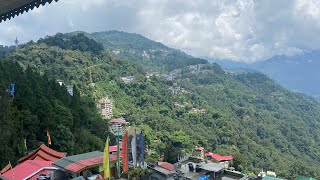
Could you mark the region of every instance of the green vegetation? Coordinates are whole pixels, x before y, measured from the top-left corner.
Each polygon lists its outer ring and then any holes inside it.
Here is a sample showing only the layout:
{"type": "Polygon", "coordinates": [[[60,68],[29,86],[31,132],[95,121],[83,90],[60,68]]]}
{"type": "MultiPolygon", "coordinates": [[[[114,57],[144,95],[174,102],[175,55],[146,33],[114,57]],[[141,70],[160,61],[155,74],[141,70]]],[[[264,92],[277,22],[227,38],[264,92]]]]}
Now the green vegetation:
{"type": "MultiPolygon", "coordinates": [[[[1,144],[9,145],[0,148],[2,153],[10,153],[1,162],[3,166],[9,159],[17,158],[23,154],[20,146],[26,136],[28,142],[34,140],[33,148],[40,142],[46,140],[45,132],[48,127],[52,133],[54,147],[58,150],[66,150],[74,153],[88,151],[92,149],[99,149],[107,128],[97,115],[93,98],[98,99],[105,96],[113,99],[115,116],[123,115],[132,125],[143,130],[146,137],[146,145],[170,162],[175,162],[178,155],[191,153],[195,145],[204,146],[206,150],[214,151],[223,155],[232,154],[235,158],[233,164],[236,169],[243,172],[252,172],[257,173],[262,169],[276,171],[279,176],[290,178],[300,176],[320,178],[320,140],[320,106],[318,102],[304,95],[290,92],[278,85],[262,74],[244,74],[234,75],[225,73],[217,64],[193,66],[181,65],[175,76],[174,81],[166,81],[159,77],[146,78],[144,69],[134,61],[127,60],[130,56],[118,56],[110,55],[110,50],[89,50],[91,41],[76,32],[77,36],[66,35],[63,39],[71,44],[61,47],[54,37],[50,37],[35,43],[29,43],[9,54],[6,58],[18,62],[22,68],[15,65],[16,69],[10,69],[10,63],[3,62],[5,72],[14,74],[14,78],[0,72],[1,87],[8,88],[11,82],[15,82],[17,86],[17,95],[13,100],[6,95],[2,95],[0,112],[1,132],[6,138],[1,138],[1,144]],[[68,84],[74,84],[79,90],[79,94],[72,97],[67,94],[64,87],[60,87],[51,79],[62,79],[68,84]],[[125,83],[119,79],[123,76],[135,76],[134,82],[125,83]],[[94,65],[92,74],[94,86],[89,83],[89,65],[94,65]],[[78,48],[77,37],[89,48],[78,48]],[[177,86],[186,90],[173,93],[170,88],[177,86]],[[175,102],[189,104],[184,107],[174,107],[175,102]],[[2,128],[5,123],[10,123],[10,128],[2,128]],[[205,109],[204,113],[193,111],[196,109],[205,109]],[[19,88],[19,83],[25,84],[26,88],[19,88]],[[30,69],[35,69],[43,75],[34,72],[30,69]],[[23,128],[24,121],[29,128],[23,128]],[[14,139],[20,147],[15,147],[14,139]],[[27,124],[36,122],[37,126],[27,124]],[[17,119],[10,121],[7,117],[17,119]],[[75,41],[67,40],[74,37],[75,41]],[[9,152],[12,148],[16,153],[9,152]],[[76,105],[72,104],[76,100],[76,105]],[[16,108],[20,111],[12,110],[16,108]]],[[[166,53],[159,50],[159,57],[166,53]]],[[[154,68],[163,68],[159,66],[154,68]]]]}
{"type": "Polygon", "coordinates": [[[129,33],[118,31],[108,31],[104,32],[99,32],[85,35],[103,44],[105,48],[109,51],[111,55],[118,57],[125,58],[131,61],[137,62],[144,67],[149,71],[155,71],[164,72],[171,71],[175,69],[184,67],[189,65],[204,64],[208,63],[206,60],[192,57],[179,50],[170,48],[158,42],[153,41],[142,36],[138,34],[129,33]]]}
{"type": "Polygon", "coordinates": [[[49,80],[45,75],[41,75],[29,67],[24,71],[17,62],[5,61],[0,61],[0,145],[0,152],[1,156],[0,161],[1,168],[10,161],[15,162],[29,151],[38,147],[43,143],[47,144],[47,140],[46,131],[50,131],[52,143],[52,148],[71,154],[75,154],[104,148],[103,147],[105,142],[101,140],[106,136],[108,125],[96,112],[94,102],[85,96],[81,97],[77,88],[74,88],[74,95],[70,96],[66,90],[65,86],[61,86],[53,80],[49,80]],[[11,83],[15,83],[15,96],[11,97],[9,93],[11,83]],[[25,139],[27,144],[27,150],[24,143],[25,139]]]}

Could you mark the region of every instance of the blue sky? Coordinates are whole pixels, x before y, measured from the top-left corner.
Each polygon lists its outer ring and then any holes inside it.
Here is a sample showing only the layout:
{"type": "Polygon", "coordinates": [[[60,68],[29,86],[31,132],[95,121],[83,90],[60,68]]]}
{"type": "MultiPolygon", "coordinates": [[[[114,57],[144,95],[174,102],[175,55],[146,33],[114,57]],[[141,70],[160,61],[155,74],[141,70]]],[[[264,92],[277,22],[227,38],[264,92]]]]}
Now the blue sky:
{"type": "Polygon", "coordinates": [[[13,44],[15,37],[24,42],[60,32],[68,32],[78,30],[93,32],[109,30],[119,30],[141,34],[153,40],[159,41],[171,47],[180,49],[192,55],[239,61],[252,62],[266,59],[275,55],[292,55],[301,53],[307,50],[320,49],[320,0],[314,0],[196,0],[129,0],[125,1],[113,0],[61,0],[37,9],[0,24],[0,44],[8,45],[13,44]]]}

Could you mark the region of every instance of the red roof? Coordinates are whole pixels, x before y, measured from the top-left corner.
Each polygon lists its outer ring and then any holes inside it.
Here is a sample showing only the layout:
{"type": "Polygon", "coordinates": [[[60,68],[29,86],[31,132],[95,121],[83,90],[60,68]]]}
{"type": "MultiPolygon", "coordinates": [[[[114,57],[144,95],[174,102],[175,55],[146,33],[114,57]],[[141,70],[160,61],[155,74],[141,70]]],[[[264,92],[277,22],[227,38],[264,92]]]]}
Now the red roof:
{"type": "Polygon", "coordinates": [[[11,167],[9,163],[8,165],[3,168],[0,172],[0,176],[1,175],[8,171],[8,169],[9,171],[11,167]]]}
{"type": "Polygon", "coordinates": [[[204,154],[206,155],[204,156],[208,157],[208,156],[212,157],[213,155],[213,153],[212,152],[208,152],[204,154]]]}
{"type": "Polygon", "coordinates": [[[109,122],[114,123],[124,124],[127,123],[125,120],[117,119],[113,119],[109,122]]]}
{"type": "Polygon", "coordinates": [[[27,155],[23,157],[18,160],[18,163],[21,163],[27,160],[40,160],[53,161],[53,162],[63,157],[65,157],[66,154],[61,152],[56,151],[48,147],[44,144],[41,145],[41,146],[32,152],[27,155]]]}
{"type": "MultiPolygon", "coordinates": [[[[117,150],[117,146],[109,146],[109,152],[116,152],[117,150]]],[[[120,151],[122,148],[122,143],[120,146],[120,151]]]]}
{"type": "MultiPolygon", "coordinates": [[[[65,170],[70,171],[76,174],[86,169],[88,169],[94,167],[101,166],[103,163],[103,152],[97,151],[93,151],[95,152],[92,152],[65,157],[60,159],[53,163],[53,166],[59,167],[61,169],[65,170]]],[[[110,154],[109,157],[109,161],[112,162],[116,162],[117,160],[117,155],[115,154],[110,154]]]]}
{"type": "MultiPolygon", "coordinates": [[[[27,178],[31,178],[33,174],[33,176],[37,174],[37,172],[41,171],[45,169],[49,169],[53,170],[57,168],[51,167],[52,163],[51,161],[33,160],[27,160],[22,163],[18,165],[11,170],[8,171],[1,176],[2,177],[9,180],[13,179],[20,180],[27,178]]],[[[48,171],[49,173],[51,172],[49,171],[48,171]]]]}
{"type": "MultiPolygon", "coordinates": [[[[103,164],[103,156],[99,156],[101,157],[92,158],[78,161],[79,162],[73,163],[65,167],[64,169],[69,170],[73,172],[80,172],[86,169],[98,166],[103,164]]],[[[112,162],[116,162],[117,160],[117,156],[115,155],[109,155],[109,161],[112,162]]]]}
{"type": "Polygon", "coordinates": [[[167,162],[160,162],[157,164],[161,167],[170,171],[173,171],[174,169],[174,165],[167,162]]]}
{"type": "Polygon", "coordinates": [[[213,158],[217,160],[218,161],[228,161],[233,159],[233,156],[222,156],[218,154],[213,154],[212,157],[213,158]]]}

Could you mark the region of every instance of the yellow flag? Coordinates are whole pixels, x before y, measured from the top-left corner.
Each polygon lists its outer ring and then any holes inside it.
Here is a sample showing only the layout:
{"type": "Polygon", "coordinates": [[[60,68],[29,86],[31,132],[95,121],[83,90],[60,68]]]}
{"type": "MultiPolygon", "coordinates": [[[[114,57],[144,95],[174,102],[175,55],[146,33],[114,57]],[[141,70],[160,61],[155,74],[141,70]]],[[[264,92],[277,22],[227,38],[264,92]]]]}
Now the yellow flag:
{"type": "Polygon", "coordinates": [[[109,158],[109,137],[107,137],[106,143],[104,151],[103,159],[104,175],[104,179],[108,179],[110,176],[109,158]]]}

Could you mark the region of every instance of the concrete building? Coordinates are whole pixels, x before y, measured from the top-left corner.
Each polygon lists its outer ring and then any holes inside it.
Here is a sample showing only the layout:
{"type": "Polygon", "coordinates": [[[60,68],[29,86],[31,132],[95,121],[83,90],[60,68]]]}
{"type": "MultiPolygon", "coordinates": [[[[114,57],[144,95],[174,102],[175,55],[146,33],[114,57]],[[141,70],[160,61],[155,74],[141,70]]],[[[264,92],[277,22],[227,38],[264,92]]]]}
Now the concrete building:
{"type": "Polygon", "coordinates": [[[99,109],[101,114],[103,117],[103,118],[107,119],[111,119],[112,117],[112,101],[106,97],[104,98],[103,98],[99,100],[98,109],[99,109]]]}

